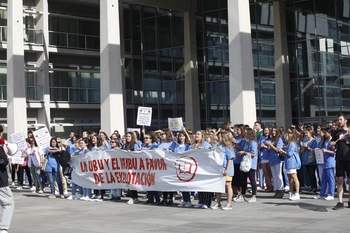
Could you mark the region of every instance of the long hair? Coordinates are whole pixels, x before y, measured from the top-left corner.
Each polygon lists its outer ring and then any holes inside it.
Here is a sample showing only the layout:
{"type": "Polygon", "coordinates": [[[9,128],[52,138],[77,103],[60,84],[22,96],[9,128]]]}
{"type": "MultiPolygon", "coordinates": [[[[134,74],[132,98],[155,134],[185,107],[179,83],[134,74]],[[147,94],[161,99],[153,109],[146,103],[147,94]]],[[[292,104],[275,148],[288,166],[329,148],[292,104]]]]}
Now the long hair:
{"type": "Polygon", "coordinates": [[[246,136],[245,134],[246,139],[250,142],[254,140],[255,142],[256,140],[256,134],[255,130],[254,130],[251,128],[247,128],[246,131],[246,136]]]}
{"type": "Polygon", "coordinates": [[[200,141],[198,141],[194,140],[194,143],[193,143],[191,148],[194,149],[196,148],[196,144],[198,148],[199,147],[203,147],[202,146],[204,143],[206,139],[205,136],[206,132],[203,130],[199,130],[201,131],[197,131],[196,133],[198,132],[200,133],[202,137],[200,141]]]}
{"type": "Polygon", "coordinates": [[[220,135],[222,139],[220,142],[220,145],[223,146],[227,147],[231,149],[233,149],[233,146],[230,140],[229,135],[227,132],[221,132],[217,134],[220,135]]]}
{"type": "Polygon", "coordinates": [[[128,150],[130,150],[134,151],[134,145],[136,144],[136,140],[135,135],[133,132],[129,132],[125,135],[130,135],[131,137],[131,138],[130,142],[126,142],[125,144],[125,148],[128,150]]]}

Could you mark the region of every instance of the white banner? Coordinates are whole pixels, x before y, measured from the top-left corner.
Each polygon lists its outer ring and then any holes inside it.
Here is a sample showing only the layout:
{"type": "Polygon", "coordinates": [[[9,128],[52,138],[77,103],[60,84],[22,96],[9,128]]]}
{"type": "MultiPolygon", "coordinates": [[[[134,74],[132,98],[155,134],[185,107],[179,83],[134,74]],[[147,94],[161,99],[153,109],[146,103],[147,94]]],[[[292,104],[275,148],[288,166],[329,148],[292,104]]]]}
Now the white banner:
{"type": "Polygon", "coordinates": [[[145,126],[149,126],[151,125],[152,117],[152,107],[138,107],[137,122],[136,124],[138,125],[145,126]]]}
{"type": "Polygon", "coordinates": [[[73,169],[72,176],[72,181],[78,185],[86,188],[97,189],[126,189],[144,191],[186,191],[225,192],[225,185],[226,179],[223,175],[223,160],[224,156],[219,147],[216,151],[212,151],[201,149],[192,150],[181,153],[175,153],[162,150],[149,150],[133,152],[121,150],[93,151],[83,155],[76,155],[70,160],[70,164],[73,169]]]}

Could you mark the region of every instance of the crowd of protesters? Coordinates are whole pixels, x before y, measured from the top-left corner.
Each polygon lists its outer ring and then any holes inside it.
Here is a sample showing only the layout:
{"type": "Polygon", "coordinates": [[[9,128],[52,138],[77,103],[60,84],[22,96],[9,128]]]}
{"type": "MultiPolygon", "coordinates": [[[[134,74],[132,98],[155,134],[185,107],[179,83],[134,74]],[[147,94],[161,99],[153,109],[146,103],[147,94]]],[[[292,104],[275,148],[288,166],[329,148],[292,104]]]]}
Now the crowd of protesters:
{"type": "MultiPolygon", "coordinates": [[[[184,200],[177,206],[184,207],[207,208],[228,210],[232,209],[232,202],[241,202],[256,203],[258,197],[257,192],[271,192],[272,198],[287,198],[292,201],[300,200],[300,192],[303,191],[313,195],[315,199],[334,200],[336,189],[338,193],[338,203],[333,209],[339,209],[344,207],[342,196],[347,187],[346,178],[350,176],[350,133],[348,132],[346,115],[342,114],[335,120],[325,126],[320,125],[306,124],[292,125],[288,128],[263,126],[261,122],[255,122],[253,127],[242,124],[231,125],[230,121],[226,122],[224,127],[219,129],[211,128],[194,132],[187,128],[177,132],[173,132],[166,128],[160,130],[145,132],[145,130],[129,132],[121,136],[117,129],[109,136],[101,130],[97,132],[90,132],[84,131],[81,136],[71,131],[68,139],[52,138],[49,147],[42,150],[38,147],[31,132],[28,132],[28,148],[22,151],[25,159],[23,164],[12,164],[11,168],[12,182],[12,188],[23,189],[25,177],[32,193],[43,194],[45,186],[50,187],[50,199],[59,197],[63,199],[91,201],[120,201],[124,195],[129,197],[127,204],[139,203],[138,191],[117,189],[109,190],[93,190],[76,185],[69,177],[69,161],[72,156],[89,152],[87,151],[122,150],[137,151],[142,150],[165,149],[175,152],[181,152],[198,148],[210,150],[221,147],[224,154],[223,174],[226,178],[227,205],[222,205],[222,194],[205,192],[178,192],[184,200]],[[243,156],[249,156],[251,160],[249,171],[241,171],[240,167],[243,156]],[[316,150],[322,151],[324,163],[320,164],[315,155],[316,150]],[[195,194],[198,198],[198,204],[193,205],[191,201],[195,194]],[[71,194],[67,191],[71,184],[71,194]],[[212,204],[215,195],[216,203],[212,204]],[[15,178],[17,173],[17,185],[15,178]]],[[[174,192],[163,192],[159,191],[147,191],[147,199],[143,204],[174,205],[174,192]]]]}

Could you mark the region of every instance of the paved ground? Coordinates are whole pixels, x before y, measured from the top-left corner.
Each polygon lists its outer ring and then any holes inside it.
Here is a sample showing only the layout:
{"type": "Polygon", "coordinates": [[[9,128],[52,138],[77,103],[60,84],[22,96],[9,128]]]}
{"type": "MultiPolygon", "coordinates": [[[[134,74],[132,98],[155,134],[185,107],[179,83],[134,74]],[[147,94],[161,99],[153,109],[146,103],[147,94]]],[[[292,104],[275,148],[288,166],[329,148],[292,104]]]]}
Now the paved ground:
{"type": "MultiPolygon", "coordinates": [[[[284,199],[273,199],[271,193],[258,193],[258,203],[234,203],[233,210],[227,211],[219,210],[171,207],[162,207],[151,205],[137,204],[130,206],[126,204],[127,198],[123,198],[123,201],[118,203],[105,201],[98,202],[71,201],[64,199],[47,199],[48,193],[42,195],[32,194],[28,189],[20,190],[13,190],[16,205],[11,228],[9,232],[14,233],[60,233],[65,232],[69,233],[115,232],[164,232],[168,233],[175,232],[185,233],[206,232],[291,232],[319,232],[350,232],[350,207],[335,211],[331,208],[336,204],[336,200],[332,201],[316,200],[310,195],[302,195],[302,200],[295,202],[284,199]]],[[[141,199],[142,204],[145,199],[141,199]]],[[[346,193],[346,202],[348,201],[346,193]]]]}

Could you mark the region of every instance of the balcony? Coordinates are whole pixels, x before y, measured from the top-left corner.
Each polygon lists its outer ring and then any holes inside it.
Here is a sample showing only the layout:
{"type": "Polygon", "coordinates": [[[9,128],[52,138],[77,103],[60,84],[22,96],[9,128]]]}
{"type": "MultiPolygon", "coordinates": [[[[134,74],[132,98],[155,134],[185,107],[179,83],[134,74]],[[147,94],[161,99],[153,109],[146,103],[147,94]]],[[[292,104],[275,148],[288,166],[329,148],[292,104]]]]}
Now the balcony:
{"type": "MultiPolygon", "coordinates": [[[[42,30],[34,29],[27,29],[29,28],[25,29],[24,30],[23,38],[24,44],[28,44],[43,45],[43,32],[42,30]]],[[[0,42],[7,42],[7,26],[0,26],[0,42]]]]}
{"type": "MultiPolygon", "coordinates": [[[[27,86],[26,89],[26,97],[28,102],[35,101],[42,101],[43,99],[43,87],[41,86],[27,86]]],[[[0,102],[6,102],[7,100],[7,86],[5,85],[1,85],[0,88],[0,102]]]]}
{"type": "Polygon", "coordinates": [[[49,39],[50,37],[49,44],[51,46],[55,46],[63,48],[79,49],[88,50],[95,50],[99,51],[100,47],[100,37],[98,36],[87,35],[81,34],[70,33],[58,32],[50,31],[49,34],[49,39]]]}
{"type": "Polygon", "coordinates": [[[79,103],[100,103],[100,90],[98,89],[89,88],[63,87],[51,87],[50,90],[50,100],[53,102],[60,102],[79,103]]]}
{"type": "Polygon", "coordinates": [[[41,86],[27,86],[27,90],[26,88],[27,94],[26,92],[27,101],[43,101],[43,87],[41,86]]]}

